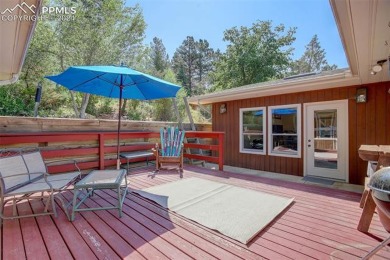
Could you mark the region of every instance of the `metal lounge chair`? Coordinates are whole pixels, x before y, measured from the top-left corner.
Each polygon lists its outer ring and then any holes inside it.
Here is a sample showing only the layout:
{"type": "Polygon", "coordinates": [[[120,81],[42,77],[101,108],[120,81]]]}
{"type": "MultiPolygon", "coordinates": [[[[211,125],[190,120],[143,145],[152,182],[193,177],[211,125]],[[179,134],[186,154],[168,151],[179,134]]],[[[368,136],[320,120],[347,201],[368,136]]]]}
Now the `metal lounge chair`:
{"type": "Polygon", "coordinates": [[[176,127],[171,127],[165,128],[165,127],[160,129],[161,149],[158,143],[156,143],[156,147],[152,150],[156,158],[156,168],[155,173],[159,172],[160,169],[169,169],[174,168],[178,169],[181,178],[182,178],[183,168],[183,142],[185,134],[185,130],[180,130],[176,127]]]}
{"type": "MultiPolygon", "coordinates": [[[[25,152],[22,150],[0,150],[0,218],[1,224],[3,219],[13,219],[17,218],[38,216],[52,214],[57,215],[55,204],[55,196],[65,189],[80,177],[80,170],[74,160],[75,172],[59,174],[48,174],[46,165],[44,162],[40,151],[25,152]],[[17,202],[32,199],[39,199],[44,201],[45,206],[42,212],[37,212],[32,214],[22,215],[17,215],[17,202]],[[8,202],[12,202],[12,215],[8,216],[4,215],[4,207],[8,202]],[[52,212],[47,211],[51,203],[52,212]]],[[[65,205],[63,200],[59,197],[63,207],[65,205]]],[[[68,215],[66,208],[64,212],[68,215]]]]}

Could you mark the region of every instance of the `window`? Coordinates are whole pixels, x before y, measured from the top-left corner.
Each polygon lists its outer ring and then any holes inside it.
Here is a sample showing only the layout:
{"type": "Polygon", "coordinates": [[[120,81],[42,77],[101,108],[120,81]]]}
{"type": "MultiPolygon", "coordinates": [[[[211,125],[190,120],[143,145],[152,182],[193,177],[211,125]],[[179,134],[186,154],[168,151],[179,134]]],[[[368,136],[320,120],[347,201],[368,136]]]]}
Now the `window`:
{"type": "Polygon", "coordinates": [[[293,157],[300,158],[301,143],[300,141],[301,133],[300,128],[301,124],[300,119],[300,105],[296,104],[297,105],[275,106],[269,107],[268,111],[269,141],[269,155],[273,155],[289,157],[293,157]]]}
{"type": "Polygon", "coordinates": [[[265,154],[265,136],[265,107],[258,107],[256,108],[248,108],[240,109],[240,152],[245,153],[265,154]]]}

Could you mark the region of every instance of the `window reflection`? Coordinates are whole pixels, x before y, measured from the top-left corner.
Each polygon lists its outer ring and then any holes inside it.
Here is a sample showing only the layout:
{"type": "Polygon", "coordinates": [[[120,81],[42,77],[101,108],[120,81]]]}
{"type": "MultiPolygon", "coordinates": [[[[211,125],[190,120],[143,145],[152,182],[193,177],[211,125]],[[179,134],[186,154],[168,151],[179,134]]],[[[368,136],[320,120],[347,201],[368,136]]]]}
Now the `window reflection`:
{"type": "Polygon", "coordinates": [[[335,109],[330,110],[314,111],[314,151],[315,157],[314,166],[319,168],[336,169],[338,168],[337,139],[337,110],[335,109]]]}
{"type": "Polygon", "coordinates": [[[242,134],[241,136],[242,140],[242,144],[241,151],[251,151],[264,152],[264,140],[265,142],[264,133],[264,127],[263,123],[264,115],[264,109],[259,109],[253,108],[255,109],[244,109],[241,113],[242,121],[241,130],[242,134]]]}
{"type": "Polygon", "coordinates": [[[289,108],[280,108],[271,110],[272,124],[272,131],[271,135],[272,139],[272,152],[279,153],[284,153],[297,154],[298,148],[297,122],[298,113],[296,106],[289,108]]]}

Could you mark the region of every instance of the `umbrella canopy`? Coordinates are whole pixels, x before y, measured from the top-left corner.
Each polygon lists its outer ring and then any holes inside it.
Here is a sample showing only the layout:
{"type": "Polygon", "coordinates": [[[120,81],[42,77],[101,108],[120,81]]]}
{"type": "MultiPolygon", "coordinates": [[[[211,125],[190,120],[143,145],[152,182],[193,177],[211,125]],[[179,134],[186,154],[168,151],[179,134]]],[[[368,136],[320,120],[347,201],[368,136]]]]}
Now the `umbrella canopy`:
{"type": "Polygon", "coordinates": [[[150,100],[175,97],[180,87],[176,85],[141,72],[122,66],[73,66],[58,75],[50,76],[45,77],[69,89],[69,90],[92,94],[113,98],[119,98],[119,117],[118,126],[117,149],[117,169],[120,163],[119,158],[120,152],[119,137],[121,121],[121,109],[122,99],[150,100]]]}
{"type": "Polygon", "coordinates": [[[180,87],[168,82],[123,66],[75,66],[69,68],[59,75],[49,76],[45,77],[71,90],[103,96],[113,98],[120,98],[120,93],[121,85],[123,90],[122,94],[122,98],[128,99],[147,100],[175,97],[180,87]]]}

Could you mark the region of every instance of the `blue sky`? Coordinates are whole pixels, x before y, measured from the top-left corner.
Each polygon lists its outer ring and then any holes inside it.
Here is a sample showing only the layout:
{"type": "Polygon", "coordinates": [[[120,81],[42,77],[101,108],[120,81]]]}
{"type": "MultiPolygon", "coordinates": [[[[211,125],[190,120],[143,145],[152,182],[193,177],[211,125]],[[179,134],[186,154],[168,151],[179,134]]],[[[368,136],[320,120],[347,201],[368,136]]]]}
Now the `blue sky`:
{"type": "Polygon", "coordinates": [[[321,46],[327,53],[326,57],[329,64],[336,64],[340,69],[348,66],[330,5],[328,0],[137,0],[127,0],[128,5],[139,3],[143,10],[144,18],[147,24],[145,43],[149,44],[154,37],[161,38],[171,58],[186,36],[193,36],[196,40],[206,39],[212,48],[225,51],[227,43],[223,41],[223,33],[226,29],[243,26],[249,27],[258,20],[272,20],[274,25],[283,24],[287,27],[297,27],[296,40],[293,46],[295,48],[294,59],[299,58],[305,50],[304,46],[308,44],[314,34],[318,35],[321,46]]]}

